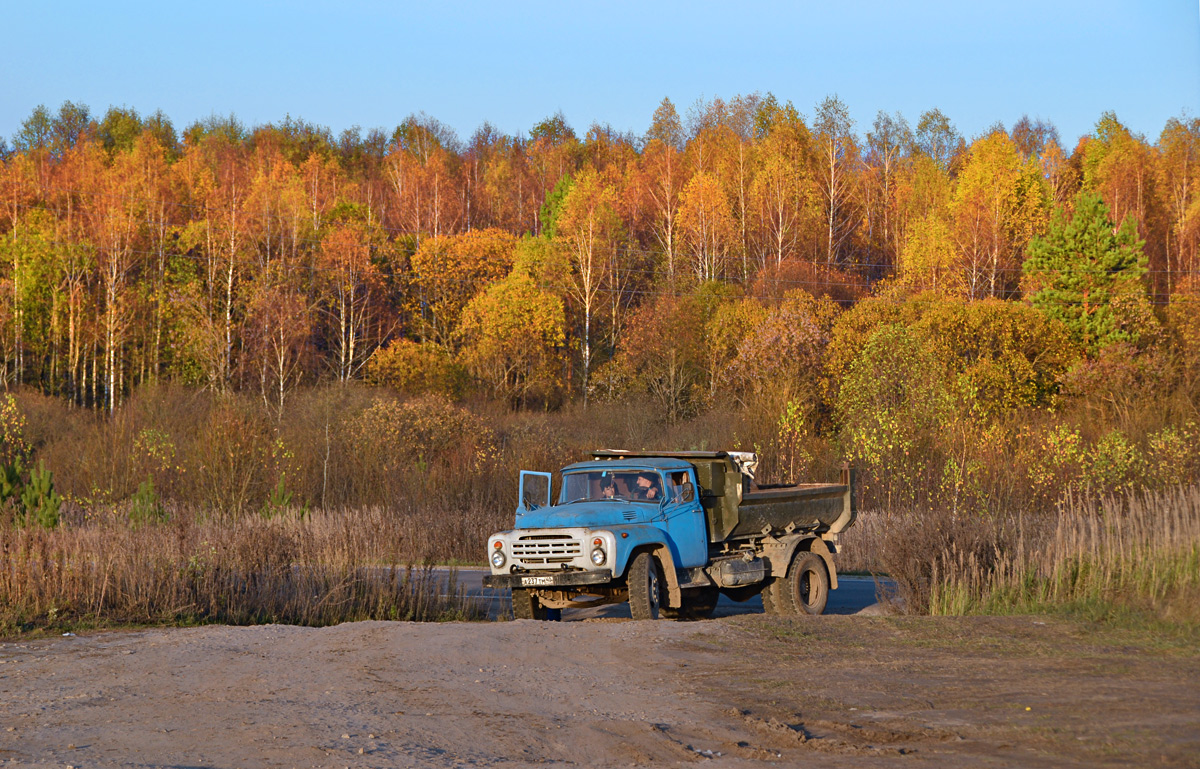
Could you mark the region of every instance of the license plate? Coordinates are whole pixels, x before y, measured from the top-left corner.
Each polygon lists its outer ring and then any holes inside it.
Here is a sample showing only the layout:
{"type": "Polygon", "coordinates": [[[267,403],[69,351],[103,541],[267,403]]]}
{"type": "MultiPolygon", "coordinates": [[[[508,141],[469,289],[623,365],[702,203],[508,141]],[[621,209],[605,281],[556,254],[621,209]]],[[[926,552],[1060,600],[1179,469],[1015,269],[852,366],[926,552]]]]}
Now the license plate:
{"type": "Polygon", "coordinates": [[[538,586],[542,585],[553,585],[554,582],[554,578],[550,576],[526,576],[521,578],[521,585],[528,585],[538,586]]]}

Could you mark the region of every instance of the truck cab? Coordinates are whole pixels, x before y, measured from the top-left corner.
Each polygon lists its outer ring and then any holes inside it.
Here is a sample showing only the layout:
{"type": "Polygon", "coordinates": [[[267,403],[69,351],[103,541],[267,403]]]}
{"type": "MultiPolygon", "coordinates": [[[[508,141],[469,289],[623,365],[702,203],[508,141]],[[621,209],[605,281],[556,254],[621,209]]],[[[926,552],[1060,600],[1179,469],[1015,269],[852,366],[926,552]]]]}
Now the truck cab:
{"type": "MultiPolygon", "coordinates": [[[[549,618],[559,609],[629,601],[634,619],[697,618],[711,614],[722,591],[739,601],[749,598],[786,576],[796,544],[819,538],[821,504],[811,502],[848,496],[848,485],[808,484],[810,505],[797,504],[799,486],[753,505],[754,454],[726,452],[650,452],[599,451],[590,460],[563,467],[556,500],[552,498],[553,478],[549,473],[522,471],[514,529],[494,534],[488,541],[489,574],[485,586],[512,589],[514,617],[549,618]],[[819,514],[806,523],[798,520],[811,512],[819,514]]],[[[807,610],[821,611],[832,578],[836,585],[829,541],[812,548],[828,557],[813,564],[800,591],[814,598],[807,610]]],[[[763,598],[768,611],[783,603],[782,593],[778,602],[763,598]]]]}

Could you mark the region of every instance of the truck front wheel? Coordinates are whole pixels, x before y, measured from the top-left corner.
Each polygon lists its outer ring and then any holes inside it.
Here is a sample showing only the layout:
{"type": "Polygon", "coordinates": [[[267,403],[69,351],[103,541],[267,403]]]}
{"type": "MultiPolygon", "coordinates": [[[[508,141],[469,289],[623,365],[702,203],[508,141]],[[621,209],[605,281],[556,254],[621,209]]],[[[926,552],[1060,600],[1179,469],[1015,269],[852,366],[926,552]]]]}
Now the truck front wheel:
{"type": "Polygon", "coordinates": [[[826,606],[829,593],[829,579],[824,560],[817,554],[810,552],[798,552],[793,559],[782,587],[786,596],[784,602],[790,605],[791,613],[817,615],[822,614],[826,606]]]}
{"type": "Polygon", "coordinates": [[[514,619],[553,620],[558,620],[561,616],[561,611],[545,608],[538,598],[532,591],[515,588],[512,591],[512,606],[514,619]]]}
{"type": "Polygon", "coordinates": [[[657,560],[649,552],[641,552],[636,555],[628,570],[627,582],[630,607],[632,618],[636,620],[655,620],[659,618],[662,601],[661,591],[663,582],[657,560]]]}

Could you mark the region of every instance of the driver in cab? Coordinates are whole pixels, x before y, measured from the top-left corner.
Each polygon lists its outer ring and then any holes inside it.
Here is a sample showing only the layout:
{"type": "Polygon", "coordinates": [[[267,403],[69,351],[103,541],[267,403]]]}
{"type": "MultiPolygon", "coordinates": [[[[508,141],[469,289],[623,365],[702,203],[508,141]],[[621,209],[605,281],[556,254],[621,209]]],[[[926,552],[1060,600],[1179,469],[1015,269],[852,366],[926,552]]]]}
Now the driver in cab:
{"type": "Polygon", "coordinates": [[[635,488],[635,497],[638,501],[655,502],[659,502],[661,498],[658,484],[652,475],[647,473],[643,473],[638,475],[635,488]]]}

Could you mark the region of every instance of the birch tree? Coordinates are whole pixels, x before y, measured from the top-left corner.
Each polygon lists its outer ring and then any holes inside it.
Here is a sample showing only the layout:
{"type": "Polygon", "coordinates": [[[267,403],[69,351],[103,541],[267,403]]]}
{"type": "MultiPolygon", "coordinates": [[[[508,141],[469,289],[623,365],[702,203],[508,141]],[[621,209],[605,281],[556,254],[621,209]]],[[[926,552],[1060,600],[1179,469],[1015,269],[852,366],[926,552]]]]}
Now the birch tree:
{"type": "Polygon", "coordinates": [[[568,295],[577,305],[583,316],[582,353],[582,384],[585,409],[588,402],[588,388],[592,363],[592,332],[593,316],[612,261],[622,225],[616,211],[617,196],[614,188],[606,183],[595,170],[586,167],[578,176],[564,200],[555,224],[559,240],[570,255],[571,271],[566,286],[568,295]]]}

